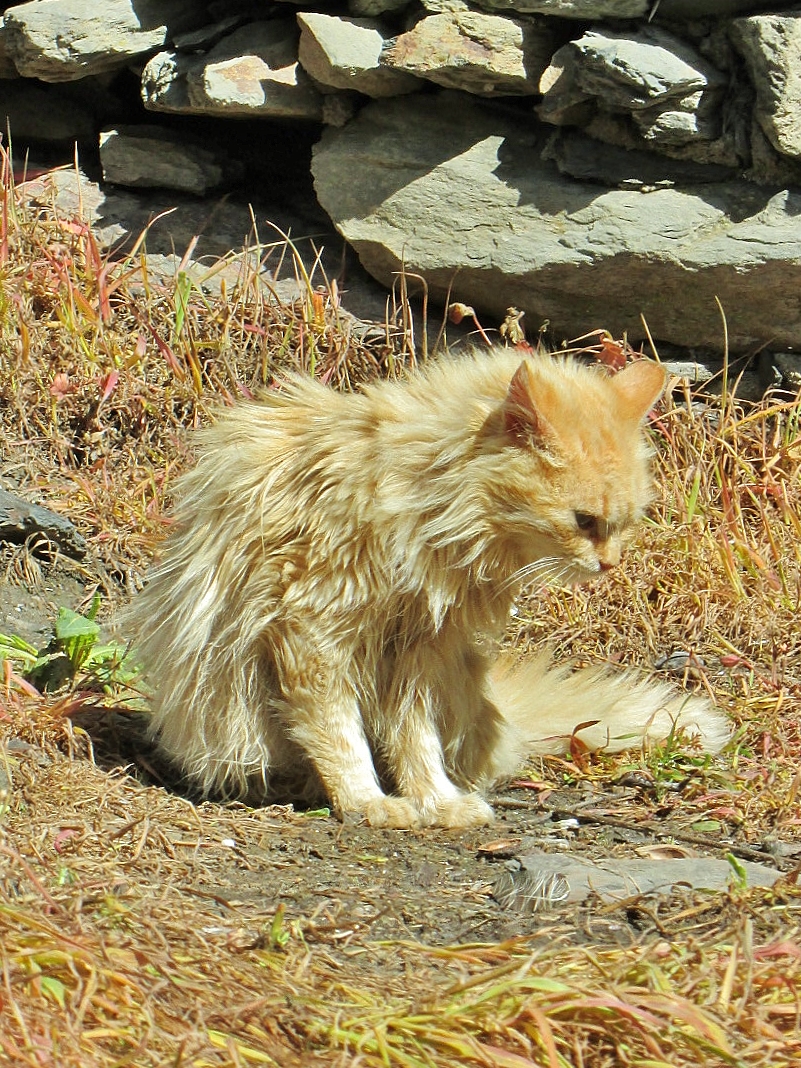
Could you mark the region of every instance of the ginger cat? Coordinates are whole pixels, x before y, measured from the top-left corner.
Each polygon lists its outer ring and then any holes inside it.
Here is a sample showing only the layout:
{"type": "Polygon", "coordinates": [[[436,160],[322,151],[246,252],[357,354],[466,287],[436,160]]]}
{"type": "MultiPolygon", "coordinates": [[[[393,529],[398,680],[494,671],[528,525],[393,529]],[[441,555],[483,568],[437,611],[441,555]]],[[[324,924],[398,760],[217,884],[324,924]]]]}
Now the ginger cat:
{"type": "Polygon", "coordinates": [[[155,689],[153,730],[163,751],[206,793],[251,799],[326,796],[337,812],[356,812],[378,827],[475,826],[493,818],[482,792],[529,753],[563,753],[577,724],[599,721],[578,734],[587,745],[612,751],[666,736],[675,722],[714,752],[728,739],[726,720],[705,701],[626,673],[548,667],[542,655],[518,667],[493,657],[514,600],[524,582],[585,582],[619,563],[622,544],[650,499],[649,450],[640,425],[664,387],[664,370],[650,361],[635,362],[615,376],[575,362],[499,349],[435,363],[403,382],[374,382],[355,395],[341,395],[312,380],[292,376],[280,391],[221,413],[218,424],[201,433],[203,448],[196,468],[182,478],[176,525],[160,564],[130,610],[137,644],[155,689]]]}

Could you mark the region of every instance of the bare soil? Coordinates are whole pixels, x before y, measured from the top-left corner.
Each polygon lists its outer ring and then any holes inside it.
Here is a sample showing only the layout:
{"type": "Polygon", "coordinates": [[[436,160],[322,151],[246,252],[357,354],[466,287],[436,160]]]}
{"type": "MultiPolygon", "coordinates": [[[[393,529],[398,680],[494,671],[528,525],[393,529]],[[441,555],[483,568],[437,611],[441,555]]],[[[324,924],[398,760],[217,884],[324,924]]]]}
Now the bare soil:
{"type": "MultiPolygon", "coordinates": [[[[291,805],[254,809],[192,798],[158,757],[145,736],[147,712],[98,705],[91,694],[78,695],[70,716],[72,744],[59,748],[11,739],[12,788],[20,786],[26,796],[25,819],[35,826],[37,806],[45,822],[56,816],[49,838],[65,827],[116,839],[121,832],[107,818],[108,789],[122,790],[126,807],[125,835],[136,841],[143,820],[157,830],[163,851],[183,863],[170,868],[170,893],[205,899],[226,933],[273,916],[281,906],[286,924],[301,922],[306,940],[328,942],[336,958],[355,943],[409,940],[432,946],[499,942],[540,933],[548,940],[558,927],[561,938],[575,943],[632,945],[661,930],[654,913],[667,904],[670,894],[631,899],[618,908],[597,898],[576,904],[523,894],[513,901],[495,900],[492,888],[533,849],[601,860],[647,854],[657,846],[672,843],[682,855],[738,856],[789,871],[797,850],[791,841],[752,843],[721,822],[718,832],[692,830],[710,806],[690,777],[664,788],[643,768],[593,783],[570,761],[552,760],[529,769],[492,799],[497,819],[492,827],[463,832],[428,829],[416,832],[385,831],[350,820],[340,823],[325,810],[295,811],[291,805]],[[82,784],[74,799],[65,788],[67,782],[82,784]],[[60,785],[51,792],[46,786],[48,776],[60,785]]],[[[20,635],[35,645],[46,645],[58,606],[84,609],[101,575],[63,560],[48,564],[27,556],[27,580],[9,568],[0,584],[0,630],[20,635]]]]}

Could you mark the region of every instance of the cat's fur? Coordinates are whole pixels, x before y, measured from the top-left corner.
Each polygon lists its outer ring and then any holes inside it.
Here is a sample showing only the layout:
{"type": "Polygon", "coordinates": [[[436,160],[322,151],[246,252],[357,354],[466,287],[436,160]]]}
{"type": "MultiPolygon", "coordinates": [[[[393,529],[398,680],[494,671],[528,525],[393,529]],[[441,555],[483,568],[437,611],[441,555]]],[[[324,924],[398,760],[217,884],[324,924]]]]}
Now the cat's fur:
{"type": "Polygon", "coordinates": [[[612,378],[602,370],[548,357],[522,360],[519,351],[494,350],[436,364],[402,382],[374,382],[357,395],[340,395],[314,381],[296,376],[261,400],[227,410],[203,436],[200,460],[181,482],[176,525],[160,564],[131,608],[137,643],[154,689],[154,728],[162,748],[205,793],[260,799],[284,792],[326,795],[337,811],[362,813],[372,824],[470,826],[492,818],[481,791],[530,753],[565,752],[575,727],[586,745],[614,750],[667,736],[676,721],[711,751],[720,748],[728,734],[724,719],[707,702],[627,673],[549,668],[542,656],[516,667],[493,657],[514,599],[524,581],[587,581],[618,562],[622,543],[650,498],[648,448],[640,425],[664,386],[660,366],[641,360],[612,378]]]}

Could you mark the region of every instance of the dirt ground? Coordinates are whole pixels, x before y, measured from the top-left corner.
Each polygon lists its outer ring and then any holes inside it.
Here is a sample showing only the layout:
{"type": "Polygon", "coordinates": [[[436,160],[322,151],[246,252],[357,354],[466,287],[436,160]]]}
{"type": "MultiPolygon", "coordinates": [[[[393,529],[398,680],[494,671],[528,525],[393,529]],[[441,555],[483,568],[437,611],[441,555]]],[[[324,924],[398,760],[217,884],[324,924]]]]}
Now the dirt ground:
{"type": "MultiPolygon", "coordinates": [[[[225,933],[283,908],[285,923],[302,920],[305,939],[321,939],[336,957],[355,942],[411,940],[432,946],[508,940],[541,932],[549,940],[557,927],[561,938],[580,943],[630,945],[659,930],[657,897],[638,902],[634,893],[620,908],[593,898],[583,902],[549,900],[547,894],[493,895],[531,850],[605,860],[646,855],[669,848],[677,856],[736,856],[789,872],[801,847],[773,837],[763,843],[748,842],[722,823],[710,832],[708,818],[721,799],[692,785],[691,778],[660,786],[645,766],[597,782],[579,776],[571,761],[553,760],[524,770],[519,778],[491,798],[497,815],[494,826],[463,832],[428,829],[416,832],[381,831],[350,820],[340,823],[324,809],[297,812],[289,805],[254,810],[187,797],[144,736],[146,712],[98,707],[90,695],[79,696],[72,717],[71,753],[21,740],[10,742],[12,790],[21,789],[26,799],[25,819],[35,823],[39,805],[45,822],[54,815],[60,828],[76,831],[66,839],[69,855],[81,855],[77,839],[88,832],[113,841],[122,833],[106,809],[109,790],[121,793],[125,834],[136,842],[144,820],[157,829],[163,851],[184,862],[171,870],[169,891],[206,899],[225,933]],[[77,792],[73,799],[64,792],[67,780],[77,792]],[[59,784],[47,789],[48,776],[59,784]]],[[[35,645],[45,645],[59,605],[84,609],[99,577],[90,567],[32,561],[22,576],[10,564],[0,587],[0,632],[17,634],[35,645]]]]}

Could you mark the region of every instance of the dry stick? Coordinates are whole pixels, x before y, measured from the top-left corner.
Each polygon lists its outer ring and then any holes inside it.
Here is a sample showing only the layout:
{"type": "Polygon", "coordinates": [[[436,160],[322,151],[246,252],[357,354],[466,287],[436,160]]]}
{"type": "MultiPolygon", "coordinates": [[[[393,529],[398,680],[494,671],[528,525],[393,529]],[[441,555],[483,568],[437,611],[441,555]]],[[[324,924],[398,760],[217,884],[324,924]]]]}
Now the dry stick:
{"type": "Polygon", "coordinates": [[[39,894],[54,910],[63,914],[67,914],[67,909],[53,898],[39,880],[26,860],[17,852],[4,845],[0,844],[0,851],[9,857],[12,861],[16,861],[20,865],[39,894]]]}
{"type": "Polygon", "coordinates": [[[783,870],[777,858],[764,850],[745,845],[741,845],[730,842],[716,840],[707,836],[675,829],[666,829],[650,822],[640,823],[633,823],[608,817],[571,810],[560,810],[552,810],[551,817],[556,820],[574,819],[580,822],[589,823],[637,832],[649,832],[660,838],[669,837],[705,847],[713,851],[718,852],[724,849],[728,852],[748,860],[763,861],[770,859],[778,869],[783,870]]]}
{"type": "Polygon", "coordinates": [[[722,425],[728,398],[729,345],[727,321],[721,301],[716,295],[715,300],[722,318],[724,347],[723,354],[722,384],[721,399],[720,403],[721,409],[721,425],[722,425]]]}
{"type": "Polygon", "coordinates": [[[648,325],[644,315],[641,313],[640,317],[655,359],[659,362],[659,354],[648,325]]]}

